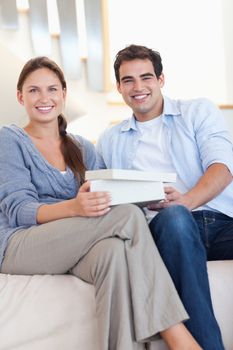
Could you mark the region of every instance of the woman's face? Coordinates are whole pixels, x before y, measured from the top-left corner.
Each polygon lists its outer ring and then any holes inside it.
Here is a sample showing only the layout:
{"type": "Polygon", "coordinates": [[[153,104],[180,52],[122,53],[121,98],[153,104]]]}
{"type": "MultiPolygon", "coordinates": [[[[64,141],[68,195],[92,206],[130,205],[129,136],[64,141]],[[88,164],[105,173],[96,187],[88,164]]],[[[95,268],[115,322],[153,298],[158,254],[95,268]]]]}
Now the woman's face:
{"type": "Polygon", "coordinates": [[[66,93],[66,90],[62,88],[61,82],[58,77],[54,72],[47,68],[40,68],[33,72],[28,76],[24,82],[22,87],[22,91],[17,91],[17,97],[20,104],[24,105],[28,115],[31,122],[44,123],[50,123],[56,121],[57,124],[57,119],[58,115],[62,113],[64,105],[66,93]]]}

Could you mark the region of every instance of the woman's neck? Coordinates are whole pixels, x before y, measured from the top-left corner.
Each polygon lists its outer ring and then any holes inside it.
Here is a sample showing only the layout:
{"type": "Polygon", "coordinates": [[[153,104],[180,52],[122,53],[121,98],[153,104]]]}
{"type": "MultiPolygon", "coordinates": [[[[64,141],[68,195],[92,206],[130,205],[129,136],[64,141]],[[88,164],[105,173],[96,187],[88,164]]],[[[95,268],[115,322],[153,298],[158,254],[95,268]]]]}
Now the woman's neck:
{"type": "Polygon", "coordinates": [[[46,125],[37,125],[30,123],[23,128],[28,135],[34,138],[41,139],[49,139],[47,138],[53,139],[55,140],[60,138],[58,127],[57,124],[54,128],[54,125],[50,126],[46,125]]]}

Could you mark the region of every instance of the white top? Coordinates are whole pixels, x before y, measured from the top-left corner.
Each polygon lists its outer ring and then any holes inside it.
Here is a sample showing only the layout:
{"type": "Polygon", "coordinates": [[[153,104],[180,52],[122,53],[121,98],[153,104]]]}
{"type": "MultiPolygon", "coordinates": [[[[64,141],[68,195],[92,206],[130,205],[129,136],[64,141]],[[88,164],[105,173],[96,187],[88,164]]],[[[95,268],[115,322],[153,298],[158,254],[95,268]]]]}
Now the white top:
{"type": "MultiPolygon", "coordinates": [[[[136,152],[135,157],[133,161],[133,169],[151,171],[152,169],[159,172],[163,172],[176,173],[176,170],[173,165],[169,152],[166,141],[167,137],[164,127],[162,116],[160,116],[145,122],[140,122],[136,121],[137,128],[140,133],[139,141],[136,152]]],[[[169,184],[169,183],[163,184],[166,186],[171,186],[177,189],[180,193],[184,193],[188,191],[188,189],[180,178],[178,175],[176,183],[169,184]]],[[[150,222],[152,219],[158,212],[150,210],[144,208],[145,213],[148,221],[150,222]]],[[[205,208],[204,207],[200,207],[196,209],[196,210],[205,208]]]]}
{"type": "MultiPolygon", "coordinates": [[[[176,170],[173,165],[171,160],[166,141],[166,136],[162,119],[162,116],[161,116],[145,122],[136,122],[137,127],[140,133],[139,144],[138,144],[135,157],[133,161],[133,169],[140,170],[148,171],[152,171],[152,170],[164,173],[176,173],[176,170]]],[[[184,184],[178,176],[176,183],[171,185],[176,188],[179,192],[184,193],[188,190],[184,184]]],[[[170,184],[166,184],[167,187],[170,184]]]]}

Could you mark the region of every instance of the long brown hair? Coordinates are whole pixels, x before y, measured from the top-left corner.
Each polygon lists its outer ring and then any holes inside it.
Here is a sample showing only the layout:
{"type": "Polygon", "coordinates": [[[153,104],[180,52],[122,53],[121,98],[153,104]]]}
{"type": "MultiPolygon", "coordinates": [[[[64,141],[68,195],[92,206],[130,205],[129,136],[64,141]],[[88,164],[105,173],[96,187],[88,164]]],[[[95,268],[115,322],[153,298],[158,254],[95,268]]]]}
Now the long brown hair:
{"type": "MultiPolygon", "coordinates": [[[[84,182],[85,176],[85,172],[86,168],[84,164],[83,157],[80,144],[73,138],[67,134],[66,130],[67,126],[67,122],[63,114],[58,115],[58,123],[59,133],[62,139],[61,147],[61,151],[64,157],[65,162],[67,166],[71,169],[78,180],[80,184],[84,182]]],[[[47,57],[42,57],[31,58],[24,66],[19,76],[17,86],[17,90],[22,91],[23,85],[28,76],[33,72],[37,70],[42,68],[46,68],[50,70],[56,74],[60,81],[62,86],[62,90],[66,90],[67,86],[63,73],[59,66],[53,61],[47,57]]]]}

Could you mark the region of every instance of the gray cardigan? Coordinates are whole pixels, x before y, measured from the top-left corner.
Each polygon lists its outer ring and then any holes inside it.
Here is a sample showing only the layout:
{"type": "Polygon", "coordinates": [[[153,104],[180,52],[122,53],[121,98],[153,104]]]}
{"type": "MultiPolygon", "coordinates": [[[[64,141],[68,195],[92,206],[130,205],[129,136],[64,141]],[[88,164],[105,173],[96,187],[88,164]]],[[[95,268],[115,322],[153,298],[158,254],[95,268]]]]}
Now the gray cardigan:
{"type": "MultiPolygon", "coordinates": [[[[79,186],[71,170],[68,168],[66,173],[64,174],[47,162],[34,145],[24,130],[15,125],[12,125],[1,128],[0,133],[0,265],[1,265],[9,237],[15,232],[20,229],[29,227],[37,224],[36,218],[38,207],[43,204],[55,203],[64,200],[70,199],[76,196],[79,186]]],[[[96,168],[96,154],[94,146],[88,141],[77,135],[76,138],[80,144],[83,152],[84,160],[87,169],[92,169],[96,168]]]]}

